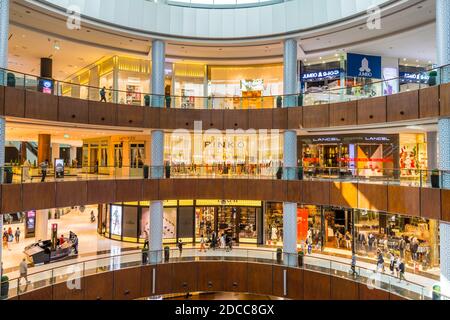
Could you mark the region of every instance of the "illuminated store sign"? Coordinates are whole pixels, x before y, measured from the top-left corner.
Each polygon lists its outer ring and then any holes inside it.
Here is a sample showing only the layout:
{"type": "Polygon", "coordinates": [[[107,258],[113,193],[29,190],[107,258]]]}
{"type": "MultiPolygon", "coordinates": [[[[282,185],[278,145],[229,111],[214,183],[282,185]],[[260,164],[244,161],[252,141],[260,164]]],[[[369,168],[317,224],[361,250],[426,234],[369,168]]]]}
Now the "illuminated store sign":
{"type": "Polygon", "coordinates": [[[319,81],[327,79],[333,79],[340,78],[342,71],[341,69],[329,69],[331,70],[318,71],[308,72],[302,73],[301,77],[301,81],[306,82],[312,82],[319,81]]]}
{"type": "Polygon", "coordinates": [[[405,72],[400,72],[400,77],[403,82],[417,82],[426,83],[429,81],[430,77],[427,73],[423,73],[405,72]]]}
{"type": "Polygon", "coordinates": [[[380,56],[375,56],[356,54],[349,53],[347,56],[347,75],[350,77],[366,78],[370,78],[381,79],[381,74],[382,64],[380,56]]]}

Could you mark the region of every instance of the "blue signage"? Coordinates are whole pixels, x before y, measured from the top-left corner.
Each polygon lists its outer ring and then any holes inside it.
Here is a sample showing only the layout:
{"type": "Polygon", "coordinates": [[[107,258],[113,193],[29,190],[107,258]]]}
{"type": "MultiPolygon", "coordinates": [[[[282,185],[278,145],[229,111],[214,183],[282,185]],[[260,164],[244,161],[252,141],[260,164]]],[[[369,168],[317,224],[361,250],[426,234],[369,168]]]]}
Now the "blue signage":
{"type": "Polygon", "coordinates": [[[315,71],[314,71],[302,73],[301,77],[301,81],[306,82],[312,82],[319,81],[327,79],[335,79],[340,78],[340,77],[342,70],[340,69],[329,69],[331,70],[315,71]]]}
{"type": "Polygon", "coordinates": [[[381,56],[375,56],[356,54],[349,53],[347,56],[347,76],[352,77],[382,79],[381,73],[382,67],[381,56]]]}

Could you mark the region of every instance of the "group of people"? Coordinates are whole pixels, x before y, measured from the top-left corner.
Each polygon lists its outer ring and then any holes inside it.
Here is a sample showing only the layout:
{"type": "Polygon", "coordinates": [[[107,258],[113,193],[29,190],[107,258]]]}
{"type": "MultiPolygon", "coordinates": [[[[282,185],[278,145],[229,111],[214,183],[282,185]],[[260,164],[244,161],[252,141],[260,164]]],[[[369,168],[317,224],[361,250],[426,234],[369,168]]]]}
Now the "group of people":
{"type": "MultiPolygon", "coordinates": [[[[390,260],[389,268],[392,276],[396,273],[396,275],[399,279],[399,281],[405,280],[405,266],[404,259],[397,255],[392,252],[389,252],[390,260]]],[[[376,271],[380,271],[384,273],[385,271],[385,262],[382,250],[378,249],[377,252],[377,267],[376,271]]]]}
{"type": "Polygon", "coordinates": [[[10,252],[11,250],[11,246],[14,241],[15,241],[16,244],[20,242],[20,238],[21,232],[18,226],[14,233],[11,227],[10,228],[9,226],[8,231],[5,227],[3,231],[2,242],[3,248],[7,248],[10,252]]]}
{"type": "Polygon", "coordinates": [[[214,230],[211,234],[210,238],[206,239],[205,238],[203,234],[201,235],[200,240],[200,252],[206,252],[206,246],[209,242],[209,248],[213,250],[218,249],[224,249],[228,252],[232,250],[233,244],[232,237],[228,234],[224,233],[219,237],[214,230]]]}

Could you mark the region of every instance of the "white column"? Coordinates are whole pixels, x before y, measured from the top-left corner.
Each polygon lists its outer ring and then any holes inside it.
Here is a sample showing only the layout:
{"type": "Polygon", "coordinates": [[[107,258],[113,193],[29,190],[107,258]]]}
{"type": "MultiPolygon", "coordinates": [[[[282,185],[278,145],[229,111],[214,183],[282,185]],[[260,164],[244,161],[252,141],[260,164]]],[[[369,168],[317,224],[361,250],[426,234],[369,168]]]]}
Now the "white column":
{"type": "Polygon", "coordinates": [[[153,179],[162,179],[164,176],[164,132],[161,130],[153,130],[151,133],[151,172],[150,177],[153,179]]]}
{"type": "Polygon", "coordinates": [[[41,240],[47,240],[49,239],[48,230],[48,214],[49,210],[38,210],[37,209],[36,214],[35,236],[36,241],[41,240]]]}
{"type": "MultiPolygon", "coordinates": [[[[446,0],[436,0],[436,37],[437,59],[437,63],[439,67],[450,64],[450,23],[449,25],[450,17],[450,1],[446,0]]],[[[440,73],[440,79],[441,83],[446,83],[450,82],[450,65],[449,67],[443,68],[440,73]]]]}
{"type": "Polygon", "coordinates": [[[70,161],[72,164],[72,161],[77,159],[77,147],[75,146],[71,146],[70,149],[70,161]]]}
{"type": "Polygon", "coordinates": [[[437,150],[438,146],[437,141],[437,132],[433,131],[435,132],[427,132],[426,136],[427,148],[427,166],[428,170],[438,169],[438,154],[437,150]]]}
{"type": "Polygon", "coordinates": [[[150,215],[149,238],[149,263],[159,263],[162,258],[162,253],[163,223],[163,201],[152,201],[150,204],[150,215]]]}
{"type": "Polygon", "coordinates": [[[292,107],[297,106],[298,81],[297,66],[297,41],[294,39],[287,39],[284,43],[284,96],[284,107],[292,107]]]}
{"type": "Polygon", "coordinates": [[[297,135],[296,131],[290,130],[284,132],[283,151],[283,168],[284,166],[283,175],[284,180],[296,180],[297,164],[297,135]]]}
{"type": "Polygon", "coordinates": [[[164,107],[164,96],[165,92],[164,90],[165,68],[165,42],[161,40],[153,40],[152,43],[152,104],[150,104],[154,107],[164,107]]]}
{"type": "Polygon", "coordinates": [[[289,203],[285,202],[283,205],[283,242],[284,260],[284,264],[288,266],[297,266],[297,210],[297,203],[289,203]]]}

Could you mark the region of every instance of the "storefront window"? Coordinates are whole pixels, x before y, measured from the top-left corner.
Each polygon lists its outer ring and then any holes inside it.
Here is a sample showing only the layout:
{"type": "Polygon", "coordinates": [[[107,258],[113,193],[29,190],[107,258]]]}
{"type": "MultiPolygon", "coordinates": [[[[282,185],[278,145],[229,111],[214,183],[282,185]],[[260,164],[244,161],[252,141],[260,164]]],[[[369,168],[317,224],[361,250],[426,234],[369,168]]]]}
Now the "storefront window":
{"type": "Polygon", "coordinates": [[[122,206],[120,205],[112,205],[111,208],[111,235],[114,236],[119,237],[119,241],[121,239],[122,233],[122,206]]]}
{"type": "Polygon", "coordinates": [[[212,233],[215,229],[215,218],[216,212],[215,207],[197,207],[195,212],[196,230],[195,234],[197,242],[201,239],[202,235],[206,239],[212,240],[212,233]]]}
{"type": "Polygon", "coordinates": [[[282,246],[283,242],[283,207],[282,203],[266,203],[265,224],[265,241],[267,245],[282,246]]]}
{"type": "Polygon", "coordinates": [[[114,167],[117,168],[122,168],[123,162],[123,144],[122,142],[118,144],[114,144],[114,167]]]}
{"type": "Polygon", "coordinates": [[[131,168],[142,168],[144,163],[145,155],[145,145],[143,144],[130,144],[130,154],[131,168]]]}
{"type": "Polygon", "coordinates": [[[257,231],[257,217],[260,209],[256,208],[247,208],[241,207],[243,208],[239,208],[239,218],[240,222],[238,228],[239,226],[239,232],[238,237],[240,243],[257,243],[258,232],[257,231]]]}
{"type": "Polygon", "coordinates": [[[427,147],[424,134],[400,134],[400,162],[401,176],[406,177],[415,178],[420,177],[421,172],[417,169],[427,170],[427,147]]]}
{"type": "Polygon", "coordinates": [[[130,242],[137,238],[138,226],[138,207],[136,206],[124,206],[123,213],[123,240],[125,241],[129,241],[125,238],[129,238],[130,242]]]}
{"type": "Polygon", "coordinates": [[[163,239],[166,243],[170,240],[174,240],[171,242],[175,242],[177,237],[176,233],[177,227],[177,208],[164,208],[163,219],[163,239]]]}

